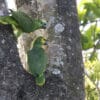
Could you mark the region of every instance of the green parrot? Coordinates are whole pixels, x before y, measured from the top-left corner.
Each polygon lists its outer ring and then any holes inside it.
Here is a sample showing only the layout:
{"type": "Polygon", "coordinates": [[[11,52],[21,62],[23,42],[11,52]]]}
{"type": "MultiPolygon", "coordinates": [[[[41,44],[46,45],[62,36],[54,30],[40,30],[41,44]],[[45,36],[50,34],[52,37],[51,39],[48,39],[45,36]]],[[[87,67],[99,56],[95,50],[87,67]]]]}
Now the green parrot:
{"type": "Polygon", "coordinates": [[[25,13],[20,11],[11,11],[11,15],[14,20],[16,21],[23,31],[24,32],[29,33],[41,28],[46,28],[46,22],[45,24],[42,20],[38,19],[33,19],[25,13]]]}
{"type": "Polygon", "coordinates": [[[45,77],[44,72],[45,72],[48,61],[48,58],[46,53],[42,46],[45,45],[46,45],[46,39],[44,39],[44,38],[40,36],[41,37],[37,37],[35,41],[34,40],[32,49],[27,52],[27,59],[29,67],[29,71],[35,78],[36,84],[39,86],[43,86],[45,83],[45,77]]]}
{"type": "Polygon", "coordinates": [[[46,22],[42,21],[44,20],[37,19],[33,19],[25,13],[20,11],[15,11],[9,10],[11,11],[11,15],[7,16],[1,16],[0,19],[0,23],[5,24],[11,24],[15,32],[14,32],[17,37],[21,35],[23,32],[28,33],[32,32],[38,29],[42,29],[40,28],[45,29],[46,27],[46,22]]]}

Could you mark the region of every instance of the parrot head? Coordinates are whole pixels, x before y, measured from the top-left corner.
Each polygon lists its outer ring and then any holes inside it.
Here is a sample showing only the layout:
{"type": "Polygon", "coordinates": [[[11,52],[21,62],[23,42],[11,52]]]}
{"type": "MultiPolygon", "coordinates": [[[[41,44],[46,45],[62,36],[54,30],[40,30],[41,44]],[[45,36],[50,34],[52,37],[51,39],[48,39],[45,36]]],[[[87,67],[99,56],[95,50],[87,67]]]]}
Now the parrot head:
{"type": "Polygon", "coordinates": [[[35,47],[42,47],[44,45],[49,45],[47,43],[47,39],[43,38],[45,37],[39,36],[41,37],[37,37],[33,45],[35,47]]]}
{"type": "Polygon", "coordinates": [[[47,23],[46,21],[38,19],[34,19],[36,20],[33,20],[35,27],[35,29],[46,29],[47,23]]]}

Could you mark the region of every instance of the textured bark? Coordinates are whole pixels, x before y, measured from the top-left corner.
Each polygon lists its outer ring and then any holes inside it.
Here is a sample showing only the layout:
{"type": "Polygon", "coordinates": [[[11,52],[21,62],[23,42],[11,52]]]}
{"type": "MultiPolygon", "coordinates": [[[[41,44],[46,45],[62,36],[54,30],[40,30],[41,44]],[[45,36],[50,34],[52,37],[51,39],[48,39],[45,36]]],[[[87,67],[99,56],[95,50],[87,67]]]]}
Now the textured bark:
{"type": "Polygon", "coordinates": [[[23,84],[23,77],[24,75],[22,70],[22,66],[20,62],[19,56],[17,50],[16,44],[16,40],[12,33],[13,33],[12,28],[11,30],[11,26],[7,25],[3,26],[5,25],[0,25],[0,100],[13,100],[13,97],[14,99],[20,89],[20,85],[23,84]]]}
{"type": "Polygon", "coordinates": [[[57,10],[60,17],[61,15],[62,19],[62,20],[65,24],[65,29],[63,33],[62,34],[62,41],[63,45],[62,45],[66,54],[66,57],[64,63],[65,61],[64,66],[64,79],[65,79],[68,86],[67,88],[68,90],[68,95],[70,96],[66,98],[69,100],[84,100],[84,84],[83,79],[84,81],[83,76],[84,78],[83,70],[84,72],[83,67],[83,65],[81,52],[80,35],[79,29],[77,12],[76,8],[76,4],[75,0],[57,0],[58,7],[57,10]]]}
{"type": "MultiPolygon", "coordinates": [[[[83,71],[84,71],[81,52],[80,35],[78,23],[76,5],[75,0],[50,0],[41,0],[41,2],[38,1],[37,3],[39,6],[39,10],[37,9],[38,13],[34,12],[34,11],[31,12],[31,16],[33,12],[37,15],[37,14],[41,17],[48,20],[50,23],[48,33],[50,42],[49,47],[49,66],[47,71],[46,72],[46,83],[43,87],[39,87],[35,85],[34,77],[25,72],[25,71],[22,67],[19,56],[16,44],[16,39],[14,36],[12,31],[11,26],[0,25],[0,100],[84,100],[85,95],[84,92],[84,78],[83,71]]],[[[19,8],[22,5],[26,6],[24,2],[24,0],[17,0],[21,3],[18,4],[19,8]]],[[[25,0],[27,5],[29,7],[30,3],[26,0],[25,0]]],[[[32,8],[34,4],[30,8],[32,10],[32,8]]]]}

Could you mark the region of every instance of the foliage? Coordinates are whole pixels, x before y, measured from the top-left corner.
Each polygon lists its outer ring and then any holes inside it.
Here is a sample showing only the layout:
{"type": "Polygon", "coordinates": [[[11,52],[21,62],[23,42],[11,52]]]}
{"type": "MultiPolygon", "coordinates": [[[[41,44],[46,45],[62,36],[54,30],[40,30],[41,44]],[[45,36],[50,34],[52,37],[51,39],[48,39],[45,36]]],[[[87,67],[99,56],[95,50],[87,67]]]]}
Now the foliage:
{"type": "Polygon", "coordinates": [[[100,22],[100,0],[81,0],[78,4],[77,9],[78,7],[78,12],[79,20],[81,35],[81,39],[83,54],[84,63],[85,67],[85,82],[86,96],[86,100],[99,100],[100,98],[100,86],[99,88],[100,82],[100,60],[98,55],[99,55],[98,51],[100,50],[100,24],[99,26],[100,22]]]}
{"type": "Polygon", "coordinates": [[[97,80],[100,80],[100,61],[96,60],[92,61],[93,62],[89,61],[85,62],[86,69],[85,70],[86,75],[85,80],[86,80],[85,83],[86,92],[87,96],[87,100],[99,100],[99,99],[98,95],[100,90],[99,91],[98,84],[99,81],[97,80]]]}

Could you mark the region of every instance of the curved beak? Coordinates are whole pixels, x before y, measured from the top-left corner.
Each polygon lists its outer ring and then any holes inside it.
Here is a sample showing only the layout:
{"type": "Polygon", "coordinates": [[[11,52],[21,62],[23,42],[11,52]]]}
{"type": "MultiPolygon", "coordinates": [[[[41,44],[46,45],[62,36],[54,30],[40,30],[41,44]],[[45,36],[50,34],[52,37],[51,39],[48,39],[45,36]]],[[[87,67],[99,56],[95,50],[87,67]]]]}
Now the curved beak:
{"type": "Polygon", "coordinates": [[[48,45],[48,40],[46,40],[44,44],[45,45],[49,46],[48,45]]]}
{"type": "Polygon", "coordinates": [[[47,24],[45,22],[42,26],[43,29],[46,29],[47,28],[47,24]]]}

